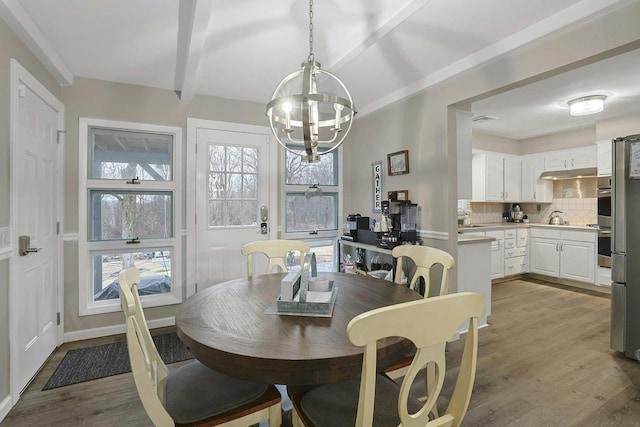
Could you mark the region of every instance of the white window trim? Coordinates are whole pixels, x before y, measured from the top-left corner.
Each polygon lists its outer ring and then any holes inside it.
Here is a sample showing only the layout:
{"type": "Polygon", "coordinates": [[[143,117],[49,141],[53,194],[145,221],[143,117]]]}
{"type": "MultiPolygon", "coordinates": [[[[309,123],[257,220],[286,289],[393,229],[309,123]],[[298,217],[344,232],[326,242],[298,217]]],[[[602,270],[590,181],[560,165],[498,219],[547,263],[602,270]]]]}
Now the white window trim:
{"type": "Polygon", "coordinates": [[[78,150],[79,154],[78,169],[78,275],[79,297],[79,316],[85,316],[121,311],[120,300],[94,301],[90,291],[91,277],[91,254],[97,251],[107,251],[111,249],[121,249],[122,242],[88,242],[88,202],[87,198],[89,189],[112,188],[102,180],[88,180],[88,128],[94,126],[166,133],[174,135],[172,183],[143,182],[136,190],[168,190],[173,192],[173,239],[147,239],[142,250],[149,248],[172,248],[172,289],[170,293],[145,296],[140,297],[144,308],[182,303],[182,235],[181,230],[182,218],[182,129],[178,127],[87,118],[79,118],[78,150]]]}
{"type": "MultiPolygon", "coordinates": [[[[282,167],[280,177],[282,185],[282,190],[280,199],[282,228],[281,233],[284,239],[304,240],[308,242],[317,239],[337,239],[341,233],[343,220],[344,216],[342,211],[344,206],[343,199],[343,148],[339,147],[336,151],[338,164],[338,177],[337,186],[319,186],[325,193],[337,193],[337,230],[323,231],[319,230],[317,234],[309,234],[309,232],[286,232],[286,197],[287,193],[295,193],[304,192],[307,186],[301,185],[286,185],[286,172],[284,167],[282,167]]],[[[280,146],[280,160],[283,166],[286,164],[285,158],[286,154],[286,150],[280,146]]]]}

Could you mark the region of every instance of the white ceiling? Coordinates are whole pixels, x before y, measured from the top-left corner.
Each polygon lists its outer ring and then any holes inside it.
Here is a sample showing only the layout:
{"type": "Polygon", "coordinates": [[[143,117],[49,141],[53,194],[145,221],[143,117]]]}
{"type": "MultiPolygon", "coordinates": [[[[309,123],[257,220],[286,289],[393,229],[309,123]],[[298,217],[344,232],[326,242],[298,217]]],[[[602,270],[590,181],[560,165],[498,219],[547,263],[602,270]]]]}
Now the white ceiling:
{"type": "MultiPolygon", "coordinates": [[[[62,84],[72,84],[74,76],[147,86],[178,91],[184,102],[199,94],[249,101],[266,104],[279,82],[308,58],[308,0],[0,0],[0,14],[62,84]]],[[[638,0],[317,0],[314,4],[314,55],[324,68],[340,77],[349,89],[361,115],[369,113],[552,32],[593,19],[613,8],[638,0]]],[[[634,79],[620,72],[631,69],[638,76],[640,54],[627,54],[623,68],[611,60],[579,71],[474,103],[473,115],[488,114],[501,119],[474,126],[482,132],[518,139],[587,125],[588,117],[570,122],[563,103],[571,97],[595,91],[609,95],[606,114],[611,114],[619,100],[626,112],[634,102],[640,110],[639,85],[630,85],[634,79]]]]}

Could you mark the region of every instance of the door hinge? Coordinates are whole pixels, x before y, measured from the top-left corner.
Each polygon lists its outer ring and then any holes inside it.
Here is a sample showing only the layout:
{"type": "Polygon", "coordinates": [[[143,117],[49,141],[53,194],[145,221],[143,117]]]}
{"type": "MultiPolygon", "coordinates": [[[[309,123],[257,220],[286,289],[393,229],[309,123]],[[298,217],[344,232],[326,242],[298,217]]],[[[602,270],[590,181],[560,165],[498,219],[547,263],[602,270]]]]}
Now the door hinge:
{"type": "Polygon", "coordinates": [[[197,224],[197,212],[195,215],[195,224],[197,224]]]}
{"type": "Polygon", "coordinates": [[[60,325],[61,321],[61,316],[60,312],[57,312],[57,325],[60,325]]]}
{"type": "Polygon", "coordinates": [[[60,222],[58,222],[60,221],[56,222],[56,235],[59,235],[60,233],[60,222]]]}
{"type": "Polygon", "coordinates": [[[57,144],[60,144],[62,142],[62,138],[61,136],[67,132],[63,130],[58,130],[57,133],[57,144]]]}

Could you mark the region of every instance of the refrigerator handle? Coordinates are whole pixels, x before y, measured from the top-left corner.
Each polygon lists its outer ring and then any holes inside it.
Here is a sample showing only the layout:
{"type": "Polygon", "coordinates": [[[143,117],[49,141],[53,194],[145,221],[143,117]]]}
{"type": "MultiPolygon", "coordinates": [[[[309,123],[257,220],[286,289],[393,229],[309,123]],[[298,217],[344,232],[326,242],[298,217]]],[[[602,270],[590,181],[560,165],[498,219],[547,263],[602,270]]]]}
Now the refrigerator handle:
{"type": "Polygon", "coordinates": [[[624,284],[626,283],[626,254],[612,251],[611,256],[611,278],[613,282],[624,284]]]}

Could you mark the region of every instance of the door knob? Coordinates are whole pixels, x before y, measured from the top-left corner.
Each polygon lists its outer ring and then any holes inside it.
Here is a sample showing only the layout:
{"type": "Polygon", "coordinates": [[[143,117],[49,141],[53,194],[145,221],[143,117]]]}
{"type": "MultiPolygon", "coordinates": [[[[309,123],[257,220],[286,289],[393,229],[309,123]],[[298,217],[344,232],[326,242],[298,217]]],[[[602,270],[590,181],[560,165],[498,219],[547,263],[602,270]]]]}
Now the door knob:
{"type": "Polygon", "coordinates": [[[30,245],[30,236],[19,236],[19,255],[21,256],[25,256],[29,254],[29,253],[33,253],[37,252],[42,248],[32,248],[30,245]]]}

